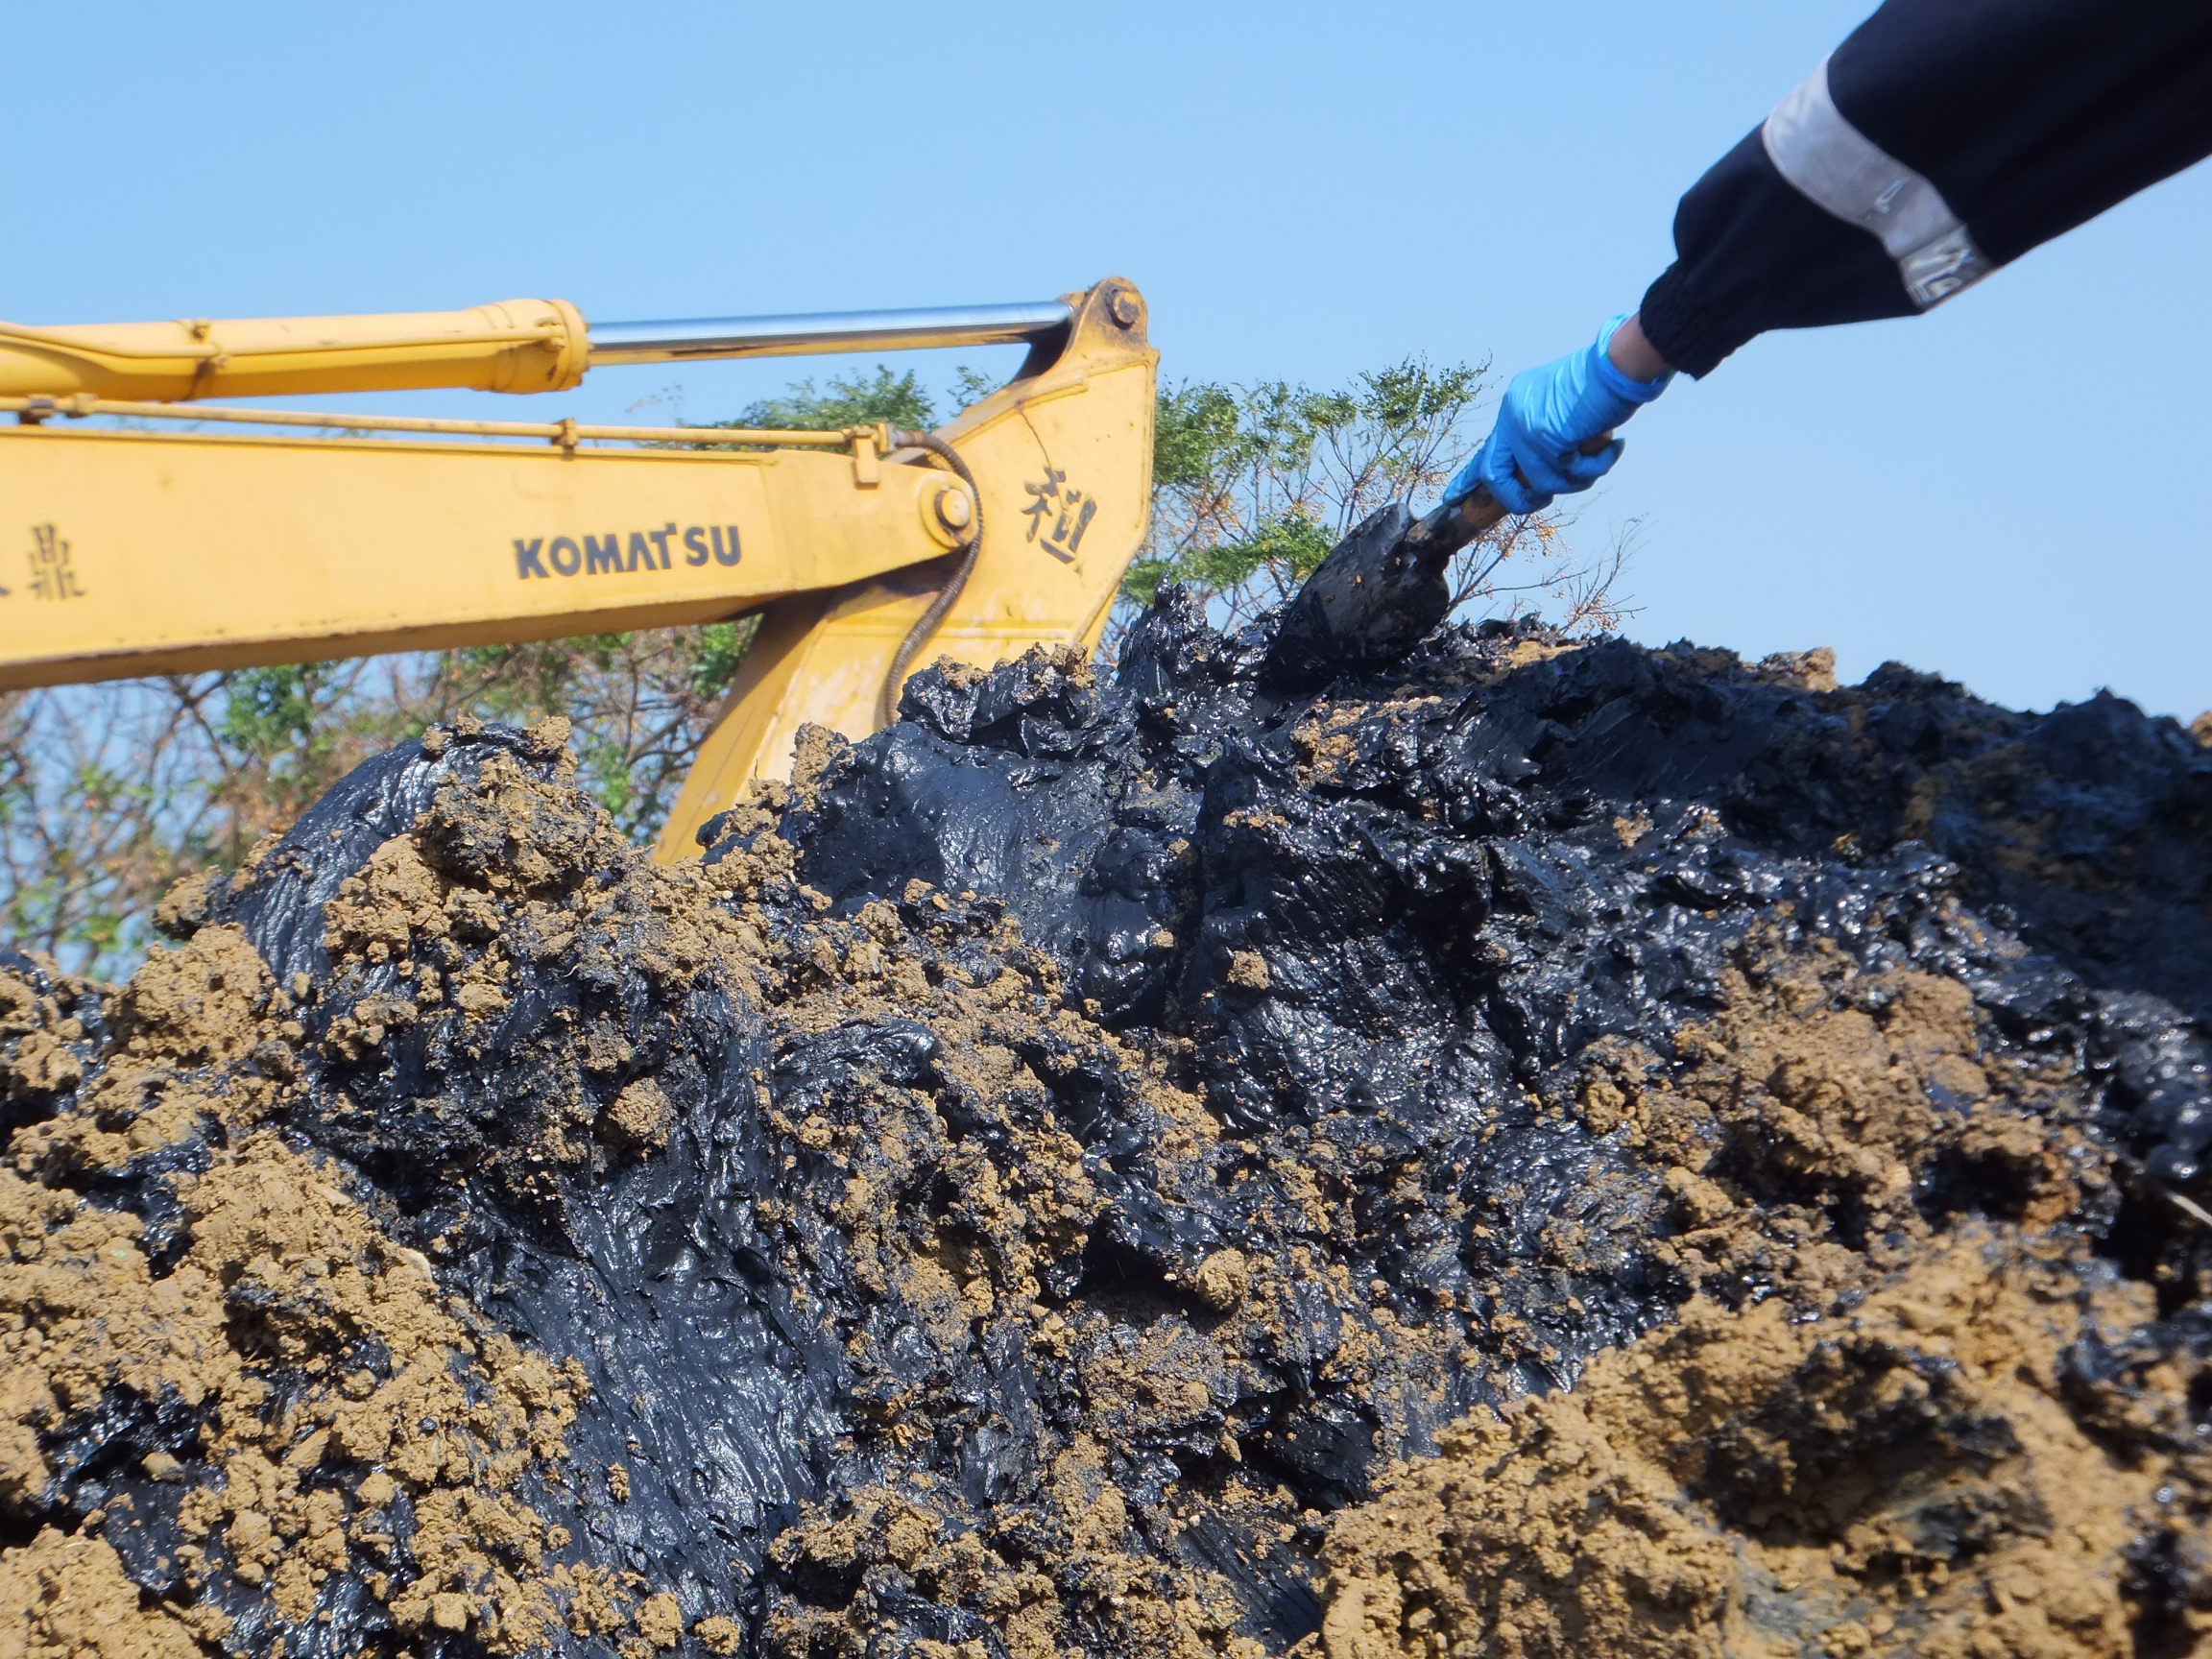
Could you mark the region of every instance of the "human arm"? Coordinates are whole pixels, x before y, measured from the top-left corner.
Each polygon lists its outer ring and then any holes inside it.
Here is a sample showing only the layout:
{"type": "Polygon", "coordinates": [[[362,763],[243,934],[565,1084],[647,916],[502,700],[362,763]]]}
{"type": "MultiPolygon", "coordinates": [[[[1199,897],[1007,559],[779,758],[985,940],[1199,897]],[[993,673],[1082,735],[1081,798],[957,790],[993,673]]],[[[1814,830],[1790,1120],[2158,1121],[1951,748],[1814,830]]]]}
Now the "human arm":
{"type": "Polygon", "coordinates": [[[1649,344],[1673,367],[1699,377],[1762,331],[1912,315],[1947,300],[2004,264],[2212,152],[2212,6],[2187,0],[1887,0],[1684,196],[1674,222],[1677,259],[1648,289],[1638,313],[1649,344]]]}
{"type": "MultiPolygon", "coordinates": [[[[1683,197],[1674,224],[1677,257],[1610,340],[1606,356],[1625,379],[1663,388],[1668,369],[1701,376],[1759,332],[1913,314],[1941,302],[2025,252],[2212,152],[2212,7],[2200,0],[2137,0],[2122,9],[2101,0],[1888,0],[1683,197]]],[[[1517,513],[1537,510],[1561,491],[1588,488],[1614,464],[1619,443],[1573,465],[1557,461],[1614,426],[1633,406],[1606,410],[1557,395],[1584,352],[1515,377],[1501,407],[1498,430],[1446,489],[1451,500],[1486,482],[1517,513]]]]}
{"type": "Polygon", "coordinates": [[[1615,329],[1607,346],[1607,355],[1614,366],[1630,381],[1644,382],[1662,380],[1673,372],[1673,368],[1650,342],[1642,327],[1640,315],[1631,314],[1615,329]]]}
{"type": "Polygon", "coordinates": [[[1611,468],[1623,448],[1614,430],[1665,389],[1672,372],[1657,360],[1634,317],[1611,320],[1589,347],[1515,376],[1502,400],[1492,433],[1447,485],[1444,499],[1457,502],[1483,486],[1510,513],[1526,514],[1543,510],[1556,494],[1587,489],[1611,468]],[[1655,374],[1639,380],[1623,364],[1646,367],[1656,362],[1655,374]]]}

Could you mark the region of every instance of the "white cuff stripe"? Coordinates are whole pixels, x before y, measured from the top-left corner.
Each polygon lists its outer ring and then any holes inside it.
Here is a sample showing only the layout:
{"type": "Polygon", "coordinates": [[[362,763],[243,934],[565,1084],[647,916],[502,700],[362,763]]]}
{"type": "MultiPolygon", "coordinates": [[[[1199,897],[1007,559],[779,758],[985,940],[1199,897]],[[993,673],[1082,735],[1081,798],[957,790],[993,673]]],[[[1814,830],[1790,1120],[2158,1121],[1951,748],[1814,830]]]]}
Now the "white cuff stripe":
{"type": "Polygon", "coordinates": [[[1832,99],[1826,60],[1771,112],[1762,129],[1763,145],[1780,175],[1816,206],[1875,235],[1894,261],[1913,304],[1924,310],[1987,276],[1991,268],[1964,227],[1930,180],[1887,155],[1842,117],[1832,99]]]}

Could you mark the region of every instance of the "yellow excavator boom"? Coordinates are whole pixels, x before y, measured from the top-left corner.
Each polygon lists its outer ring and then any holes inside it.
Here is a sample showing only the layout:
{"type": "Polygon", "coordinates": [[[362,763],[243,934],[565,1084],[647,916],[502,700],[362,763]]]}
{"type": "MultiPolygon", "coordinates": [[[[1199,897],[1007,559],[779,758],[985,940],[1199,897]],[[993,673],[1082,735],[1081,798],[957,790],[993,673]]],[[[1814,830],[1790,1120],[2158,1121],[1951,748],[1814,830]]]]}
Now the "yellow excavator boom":
{"type": "Polygon", "coordinates": [[[0,619],[0,689],[709,621],[760,613],[761,624],[660,843],[663,858],[688,853],[696,827],[756,780],[784,773],[800,725],[817,723],[857,737],[875,730],[904,674],[941,656],[988,667],[1042,642],[1094,647],[1147,520],[1155,360],[1136,288],[1113,279],[1047,305],[590,327],[564,301],[521,301],[439,314],[31,328],[0,324],[1,482],[0,619]],[[1027,340],[1030,357],[1012,382],[931,435],[867,425],[830,433],[460,421],[204,408],[201,398],[441,387],[523,392],[563,390],[604,364],[1027,340]]]}
{"type": "Polygon", "coordinates": [[[577,386],[589,365],[589,330],[577,309],[563,301],[520,300],[455,312],[32,327],[0,322],[0,389],[9,395],[155,401],[447,388],[520,393],[561,391],[577,386]]]}

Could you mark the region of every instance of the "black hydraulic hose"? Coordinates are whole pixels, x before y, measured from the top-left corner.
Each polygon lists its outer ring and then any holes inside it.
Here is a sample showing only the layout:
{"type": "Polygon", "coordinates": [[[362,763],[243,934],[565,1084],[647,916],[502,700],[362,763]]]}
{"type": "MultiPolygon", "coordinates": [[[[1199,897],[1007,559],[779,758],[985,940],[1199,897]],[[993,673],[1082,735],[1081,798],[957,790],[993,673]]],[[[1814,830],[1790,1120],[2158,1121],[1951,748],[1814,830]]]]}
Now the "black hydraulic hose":
{"type": "Polygon", "coordinates": [[[938,459],[968,487],[974,499],[974,517],[968,538],[958,550],[959,561],[947,582],[909,631],[897,651],[879,694],[879,715],[885,727],[896,721],[898,697],[910,662],[958,599],[972,572],[979,553],[984,527],[981,494],[971,469],[954,448],[932,433],[899,430],[891,434],[892,448],[919,448],[938,459]]]}

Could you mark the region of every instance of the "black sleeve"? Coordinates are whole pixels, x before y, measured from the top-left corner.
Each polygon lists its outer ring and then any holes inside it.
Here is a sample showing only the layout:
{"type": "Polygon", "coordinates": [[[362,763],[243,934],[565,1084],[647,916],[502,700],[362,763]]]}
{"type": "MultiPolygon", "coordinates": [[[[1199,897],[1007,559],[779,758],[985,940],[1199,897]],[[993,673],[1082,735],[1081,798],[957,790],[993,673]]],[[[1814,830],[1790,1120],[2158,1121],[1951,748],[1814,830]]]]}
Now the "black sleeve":
{"type": "Polygon", "coordinates": [[[1648,290],[1640,311],[1644,331],[1670,365],[1700,376],[1761,331],[1910,315],[2212,152],[2212,0],[1887,0],[1763,127],[1746,135],[1682,199],[1674,224],[1677,259],[1648,290]],[[1912,263],[1875,228],[1892,191],[1877,191],[1855,218],[1840,175],[1863,182],[1880,161],[1957,228],[1939,252],[1912,263]],[[1811,96],[1827,124],[1791,120],[1811,96]]]}

